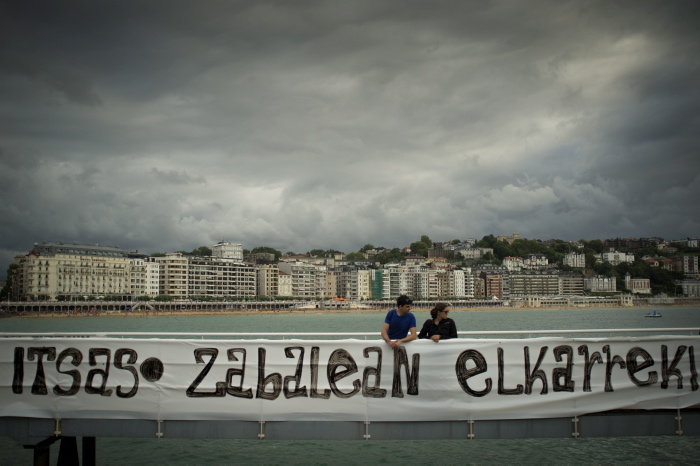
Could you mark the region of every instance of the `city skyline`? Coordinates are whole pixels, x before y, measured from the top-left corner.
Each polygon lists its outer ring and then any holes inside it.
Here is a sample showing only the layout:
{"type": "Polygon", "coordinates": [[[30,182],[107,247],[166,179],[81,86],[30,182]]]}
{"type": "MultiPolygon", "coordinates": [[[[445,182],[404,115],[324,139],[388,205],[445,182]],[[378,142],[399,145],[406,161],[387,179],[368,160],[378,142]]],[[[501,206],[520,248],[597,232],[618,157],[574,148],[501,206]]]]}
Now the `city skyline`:
{"type": "Polygon", "coordinates": [[[148,253],[190,250],[222,240],[303,253],[314,248],[356,251],[367,243],[389,248],[408,246],[425,234],[438,241],[519,232],[523,238],[574,240],[658,236],[668,240],[699,235],[700,164],[697,155],[700,144],[700,35],[696,23],[700,9],[696,1],[582,2],[404,2],[374,1],[336,2],[205,1],[195,2],[154,0],[142,5],[107,0],[96,7],[90,2],[1,2],[0,95],[0,278],[16,255],[27,254],[34,242],[57,241],[112,245],[148,253]]]}

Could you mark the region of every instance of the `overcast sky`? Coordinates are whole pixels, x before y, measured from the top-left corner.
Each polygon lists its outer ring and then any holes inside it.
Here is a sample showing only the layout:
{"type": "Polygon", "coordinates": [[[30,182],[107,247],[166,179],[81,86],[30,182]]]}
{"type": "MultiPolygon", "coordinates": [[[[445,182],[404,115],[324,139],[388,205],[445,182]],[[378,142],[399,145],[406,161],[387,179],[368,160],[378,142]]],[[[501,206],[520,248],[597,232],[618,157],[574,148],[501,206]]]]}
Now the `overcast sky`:
{"type": "Polygon", "coordinates": [[[15,255],[29,253],[34,242],[57,241],[107,245],[148,253],[210,247],[222,240],[297,252],[318,248],[354,252],[367,243],[388,248],[407,246],[425,233],[435,242],[518,232],[523,238],[572,240],[654,236],[672,239],[700,236],[700,3],[696,1],[354,1],[0,1],[0,279],[15,255]]]}

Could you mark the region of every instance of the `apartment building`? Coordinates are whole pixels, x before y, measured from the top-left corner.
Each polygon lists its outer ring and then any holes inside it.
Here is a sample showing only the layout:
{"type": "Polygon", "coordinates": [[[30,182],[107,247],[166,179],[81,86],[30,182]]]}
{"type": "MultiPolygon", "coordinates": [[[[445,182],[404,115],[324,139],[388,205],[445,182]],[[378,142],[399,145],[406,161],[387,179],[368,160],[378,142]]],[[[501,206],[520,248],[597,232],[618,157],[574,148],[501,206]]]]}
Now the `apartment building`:
{"type": "Polygon", "coordinates": [[[145,259],[142,257],[135,257],[130,254],[129,262],[130,266],[129,280],[130,290],[130,295],[135,297],[147,295],[147,269],[145,259]]]}
{"type": "Polygon", "coordinates": [[[333,294],[327,296],[343,298],[351,300],[366,300],[372,298],[372,273],[370,269],[354,266],[342,266],[334,268],[332,276],[335,281],[335,286],[333,294]]]}
{"type": "Polygon", "coordinates": [[[455,287],[453,283],[450,287],[450,282],[453,278],[447,269],[441,268],[432,268],[426,270],[427,274],[428,293],[427,296],[428,299],[442,299],[451,296],[450,289],[455,287]]]}
{"type": "Polygon", "coordinates": [[[227,297],[248,298],[254,298],[257,294],[257,273],[255,267],[228,259],[206,258],[195,257],[189,258],[187,282],[188,297],[198,296],[217,297],[223,298],[227,297]]]}
{"type": "MultiPolygon", "coordinates": [[[[526,270],[519,272],[514,272],[509,274],[509,285],[510,297],[543,296],[555,296],[559,294],[560,288],[559,273],[556,271],[543,271],[526,270]]],[[[581,279],[581,288],[583,287],[583,283],[581,279]]]]}
{"type": "Polygon", "coordinates": [[[255,269],[257,273],[257,292],[258,296],[274,297],[279,295],[279,267],[275,264],[264,264],[256,267],[255,269]]]}
{"type": "Polygon", "coordinates": [[[488,253],[493,254],[493,248],[478,248],[470,247],[466,248],[458,249],[454,252],[458,253],[464,257],[464,259],[477,260],[481,259],[484,255],[488,253]]]}
{"type": "Polygon", "coordinates": [[[586,264],[585,263],[585,254],[583,254],[572,252],[570,252],[564,255],[563,261],[563,265],[575,268],[585,268],[586,264]]]}
{"type": "Polygon", "coordinates": [[[159,265],[159,295],[170,296],[176,299],[186,299],[188,296],[188,284],[189,262],[186,256],[180,253],[169,253],[164,256],[155,258],[159,265]]]}
{"type": "MultiPolygon", "coordinates": [[[[452,269],[448,271],[448,297],[458,297],[460,298],[467,297],[466,286],[465,274],[464,270],[460,269],[452,269]]],[[[473,283],[471,287],[473,291],[473,283]]]]}
{"type": "Polygon", "coordinates": [[[596,255],[597,260],[599,260],[603,262],[607,262],[615,266],[625,262],[630,263],[634,262],[635,258],[633,253],[619,252],[613,249],[608,250],[610,251],[596,255]]]}
{"type": "Polygon", "coordinates": [[[697,277],[699,269],[699,264],[700,256],[694,255],[680,255],[673,258],[674,264],[674,270],[682,273],[687,276],[693,277],[697,277]]]}
{"type": "Polygon", "coordinates": [[[542,254],[528,254],[523,259],[523,267],[526,269],[533,269],[537,270],[542,269],[546,269],[549,263],[546,255],[542,254]]]}
{"type": "Polygon", "coordinates": [[[278,295],[284,297],[293,297],[292,290],[292,275],[279,270],[278,295]]]}
{"type": "Polygon", "coordinates": [[[502,261],[502,265],[506,267],[510,271],[521,271],[524,267],[524,262],[523,258],[519,257],[512,257],[508,256],[510,257],[505,257],[502,261]]]}
{"type": "Polygon", "coordinates": [[[381,299],[383,296],[383,279],[384,269],[370,269],[370,279],[371,295],[371,299],[381,299]]]}
{"type": "Polygon", "coordinates": [[[572,272],[558,272],[559,282],[559,289],[558,294],[561,296],[579,296],[584,295],[584,278],[580,273],[572,272]]]}
{"type": "Polygon", "coordinates": [[[146,288],[145,295],[153,297],[159,295],[160,271],[160,265],[153,256],[145,258],[146,278],[146,288]]]}
{"type": "Polygon", "coordinates": [[[243,260],[243,248],[241,244],[236,243],[222,242],[224,241],[218,243],[212,247],[212,257],[219,259],[228,259],[240,262],[244,261],[243,260]]]}
{"type": "Polygon", "coordinates": [[[500,274],[494,273],[482,272],[480,275],[481,280],[483,280],[484,285],[485,297],[490,298],[496,297],[500,299],[504,298],[504,276],[500,274]]]}
{"type": "Polygon", "coordinates": [[[291,276],[291,296],[306,299],[324,298],[326,290],[326,275],[327,267],[315,265],[311,263],[299,261],[293,262],[285,262],[278,263],[280,272],[283,272],[291,276]]]}
{"type": "MultiPolygon", "coordinates": [[[[40,244],[34,242],[34,247],[28,255],[15,257],[16,268],[13,284],[13,299],[40,300],[82,300],[88,297],[112,296],[118,299],[131,296],[133,291],[131,280],[132,265],[126,252],[116,247],[94,245],[66,244],[58,242],[40,244]]],[[[138,281],[135,292],[141,292],[142,269],[137,265],[138,281]]]]}

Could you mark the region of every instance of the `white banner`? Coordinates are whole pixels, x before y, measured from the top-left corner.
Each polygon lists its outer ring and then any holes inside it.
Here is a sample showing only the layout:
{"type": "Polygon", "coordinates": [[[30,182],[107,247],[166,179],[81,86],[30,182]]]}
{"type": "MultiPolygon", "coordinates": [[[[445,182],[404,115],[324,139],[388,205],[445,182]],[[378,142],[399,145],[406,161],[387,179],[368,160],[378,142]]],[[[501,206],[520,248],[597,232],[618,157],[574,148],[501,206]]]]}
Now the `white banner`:
{"type": "Polygon", "coordinates": [[[0,416],[51,418],[284,421],[292,420],[383,421],[426,421],[542,418],[570,416],[615,409],[675,409],[700,404],[694,346],[699,337],[661,336],[657,337],[588,339],[544,338],[503,340],[462,338],[435,343],[429,340],[414,341],[394,350],[380,340],[183,340],[91,338],[8,338],[0,340],[0,416]]]}

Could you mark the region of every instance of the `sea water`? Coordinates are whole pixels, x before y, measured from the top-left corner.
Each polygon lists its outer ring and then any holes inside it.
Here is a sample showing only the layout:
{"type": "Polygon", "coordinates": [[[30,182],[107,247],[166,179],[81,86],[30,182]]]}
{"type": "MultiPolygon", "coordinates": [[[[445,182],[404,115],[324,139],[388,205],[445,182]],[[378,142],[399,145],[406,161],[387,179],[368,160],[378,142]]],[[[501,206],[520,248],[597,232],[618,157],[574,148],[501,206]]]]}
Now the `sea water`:
{"type": "MultiPolygon", "coordinates": [[[[208,440],[97,438],[97,464],[241,464],[476,464],[499,463],[562,464],[697,464],[700,453],[700,437],[660,437],[588,438],[564,439],[377,441],[350,440],[344,441],[208,440]]],[[[237,315],[212,314],[201,316],[185,316],[177,315],[134,317],[13,318],[0,320],[0,332],[185,332],[189,334],[216,332],[378,332],[381,327],[385,312],[365,313],[323,313],[294,311],[269,314],[252,313],[237,315]]],[[[450,313],[460,331],[522,331],[523,337],[533,330],[558,330],[593,329],[667,328],[686,327],[700,329],[700,308],[694,307],[657,308],[663,318],[644,318],[650,308],[507,310],[485,311],[454,311],[450,313]]],[[[32,464],[33,450],[25,450],[12,439],[0,437],[0,464],[32,464]]],[[[430,315],[424,309],[415,312],[419,328],[430,315]]],[[[57,464],[59,442],[51,446],[51,464],[57,464]]]]}

